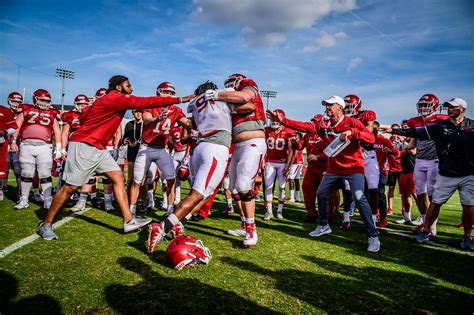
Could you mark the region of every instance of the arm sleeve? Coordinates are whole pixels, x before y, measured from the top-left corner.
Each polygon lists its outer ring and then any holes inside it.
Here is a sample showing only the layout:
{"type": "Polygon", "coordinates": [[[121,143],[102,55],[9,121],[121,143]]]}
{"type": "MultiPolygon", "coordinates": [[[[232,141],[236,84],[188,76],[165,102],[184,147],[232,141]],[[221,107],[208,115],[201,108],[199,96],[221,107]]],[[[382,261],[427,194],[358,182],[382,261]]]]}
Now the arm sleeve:
{"type": "Polygon", "coordinates": [[[442,123],[438,123],[430,126],[406,129],[393,129],[391,134],[395,134],[404,136],[412,138],[416,138],[422,140],[431,140],[437,138],[438,138],[439,135],[444,126],[442,123]]]}
{"type": "Polygon", "coordinates": [[[319,132],[319,126],[317,125],[313,122],[301,122],[293,120],[291,120],[285,117],[282,121],[282,124],[287,127],[300,132],[316,134],[319,132]]]}
{"type": "Polygon", "coordinates": [[[121,94],[117,99],[116,106],[117,110],[137,109],[141,109],[161,107],[167,106],[179,103],[181,99],[174,97],[162,97],[158,96],[150,97],[138,97],[130,95],[121,94]]]}

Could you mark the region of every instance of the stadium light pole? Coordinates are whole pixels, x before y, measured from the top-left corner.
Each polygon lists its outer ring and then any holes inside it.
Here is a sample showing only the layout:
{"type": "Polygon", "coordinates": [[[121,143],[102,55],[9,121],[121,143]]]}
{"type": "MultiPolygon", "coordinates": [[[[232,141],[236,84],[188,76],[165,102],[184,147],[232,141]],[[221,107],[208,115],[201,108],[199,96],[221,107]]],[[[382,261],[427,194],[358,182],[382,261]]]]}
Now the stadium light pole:
{"type": "Polygon", "coordinates": [[[62,80],[62,84],[61,103],[61,112],[64,112],[64,108],[65,84],[65,79],[74,79],[75,73],[72,71],[64,69],[56,69],[56,76],[61,78],[62,80]]]}
{"type": "Polygon", "coordinates": [[[266,98],[267,101],[266,106],[267,111],[269,108],[269,98],[276,98],[277,92],[275,91],[265,90],[261,90],[260,93],[261,96],[266,98]]]}

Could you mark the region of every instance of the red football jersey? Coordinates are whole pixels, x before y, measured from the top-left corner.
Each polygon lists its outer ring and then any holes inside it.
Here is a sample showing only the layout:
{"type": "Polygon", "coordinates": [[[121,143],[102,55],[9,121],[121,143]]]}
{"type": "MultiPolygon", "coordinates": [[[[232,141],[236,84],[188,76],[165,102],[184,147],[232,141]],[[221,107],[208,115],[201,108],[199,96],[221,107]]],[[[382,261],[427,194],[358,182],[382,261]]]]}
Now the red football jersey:
{"type": "Polygon", "coordinates": [[[388,160],[388,156],[393,155],[394,158],[400,157],[400,151],[396,148],[394,147],[392,142],[388,139],[382,136],[383,135],[378,135],[375,140],[374,146],[374,150],[375,150],[380,170],[383,174],[388,174],[389,168],[388,160]],[[384,148],[390,148],[392,151],[391,155],[384,151],[384,148]]]}
{"type": "Polygon", "coordinates": [[[265,129],[267,149],[266,161],[271,162],[286,163],[288,156],[288,141],[291,137],[295,136],[295,132],[288,128],[283,127],[279,132],[271,127],[266,127],[265,129]]]}
{"type": "Polygon", "coordinates": [[[327,169],[327,158],[323,151],[327,145],[325,141],[317,134],[310,133],[306,133],[300,141],[295,145],[297,149],[301,149],[306,148],[307,156],[314,155],[318,156],[318,160],[314,161],[308,162],[308,165],[314,167],[319,170],[323,172],[327,169]]]}
{"type": "Polygon", "coordinates": [[[22,111],[24,119],[23,123],[20,129],[19,136],[22,140],[41,140],[47,143],[51,143],[52,139],[52,133],[54,121],[59,119],[59,112],[55,109],[41,109],[38,107],[26,104],[22,105],[23,111],[22,111]]]}
{"type": "Polygon", "coordinates": [[[376,119],[376,115],[374,111],[370,110],[363,110],[365,111],[360,111],[354,118],[358,119],[358,120],[364,124],[364,126],[367,126],[368,121],[375,121],[376,119]]]}
{"type": "Polygon", "coordinates": [[[441,114],[433,114],[429,116],[428,116],[425,122],[421,116],[417,116],[409,119],[407,122],[408,127],[413,128],[428,126],[432,125],[440,121],[445,120],[449,118],[447,115],[441,114]]]}
{"type": "Polygon", "coordinates": [[[3,131],[7,130],[11,128],[16,129],[18,128],[17,124],[16,124],[14,115],[11,110],[5,107],[0,105],[0,130],[4,130],[3,131]]]}
{"type": "Polygon", "coordinates": [[[73,131],[80,127],[80,119],[79,119],[81,115],[82,114],[76,111],[70,111],[63,113],[61,116],[61,120],[65,123],[69,124],[72,129],[70,130],[73,131]]]}
{"type": "Polygon", "coordinates": [[[235,86],[236,91],[241,91],[245,89],[252,89],[256,93],[256,97],[252,101],[255,105],[255,110],[251,113],[246,115],[240,114],[232,114],[232,125],[234,128],[240,124],[244,122],[253,121],[262,121],[262,127],[265,123],[266,119],[264,107],[259,92],[258,87],[254,81],[247,78],[240,81],[236,87],[235,86]]]}
{"type": "MultiPolygon", "coordinates": [[[[171,134],[171,131],[174,126],[176,122],[182,118],[186,117],[183,112],[179,107],[171,106],[167,108],[168,112],[167,117],[160,122],[146,125],[144,125],[142,135],[142,141],[147,144],[149,144],[160,147],[165,147],[168,141],[171,134]]],[[[151,113],[152,117],[155,118],[159,116],[166,109],[160,108],[153,108],[155,109],[144,110],[144,114],[145,112],[151,113]]]]}
{"type": "Polygon", "coordinates": [[[90,106],[86,107],[86,109],[80,117],[81,125],[71,136],[70,141],[74,141],[87,143],[99,149],[104,150],[109,140],[112,139],[125,114],[128,109],[138,109],[153,108],[162,106],[166,106],[179,103],[179,98],[173,97],[138,97],[130,95],[122,94],[116,91],[111,91],[110,93],[98,99],[90,106]]]}
{"type": "Polygon", "coordinates": [[[183,127],[174,127],[171,132],[172,141],[173,148],[175,152],[181,152],[186,151],[186,150],[188,146],[189,145],[181,143],[181,140],[183,132],[183,127]]]}
{"type": "Polygon", "coordinates": [[[295,155],[295,160],[294,158],[293,164],[302,164],[304,163],[303,158],[303,154],[302,150],[296,150],[295,155]]]}

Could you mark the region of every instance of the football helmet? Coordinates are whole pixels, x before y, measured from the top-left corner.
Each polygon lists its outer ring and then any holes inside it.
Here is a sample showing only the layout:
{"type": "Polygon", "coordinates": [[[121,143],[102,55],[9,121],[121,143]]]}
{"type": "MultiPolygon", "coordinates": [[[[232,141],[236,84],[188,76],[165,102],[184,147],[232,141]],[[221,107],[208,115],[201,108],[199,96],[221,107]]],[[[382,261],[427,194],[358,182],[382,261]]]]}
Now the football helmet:
{"type": "Polygon", "coordinates": [[[177,178],[181,181],[186,181],[188,178],[190,174],[189,166],[186,164],[181,164],[177,170],[177,178]]]}
{"type": "Polygon", "coordinates": [[[235,88],[238,84],[238,82],[245,78],[246,78],[246,76],[242,74],[236,73],[228,76],[226,80],[224,82],[224,87],[227,88],[235,88]]]}
{"type": "Polygon", "coordinates": [[[33,94],[33,104],[41,109],[49,109],[51,105],[51,96],[49,92],[47,90],[43,89],[37,89],[33,94]]]}
{"type": "Polygon", "coordinates": [[[344,115],[350,117],[355,115],[359,112],[362,107],[362,102],[360,98],[356,95],[351,94],[344,97],[345,106],[344,109],[344,115]]]}
{"type": "Polygon", "coordinates": [[[208,248],[203,246],[203,242],[189,235],[179,235],[171,242],[166,251],[166,257],[168,261],[174,269],[179,270],[186,266],[191,265],[198,265],[203,264],[207,265],[212,257],[210,252],[208,248]]]}
{"type": "Polygon", "coordinates": [[[20,104],[24,103],[23,102],[23,97],[20,93],[16,92],[13,92],[9,94],[7,99],[8,105],[9,105],[11,109],[15,111],[19,109],[20,104]]]}
{"type": "Polygon", "coordinates": [[[106,93],[107,89],[105,88],[99,88],[96,92],[95,94],[95,98],[98,99],[106,95],[106,93]]]}
{"type": "Polygon", "coordinates": [[[433,94],[424,94],[420,99],[417,104],[418,115],[421,116],[426,116],[431,114],[437,110],[438,110],[439,106],[439,99],[433,94]]]}
{"type": "MultiPolygon", "coordinates": [[[[276,109],[275,112],[279,117],[281,119],[285,117],[286,116],[285,112],[281,109],[276,109]]],[[[281,123],[277,122],[271,122],[270,126],[271,126],[272,129],[277,129],[281,127],[281,123]]]]}
{"type": "Polygon", "coordinates": [[[74,100],[75,111],[82,112],[82,109],[85,107],[90,105],[90,101],[88,97],[87,96],[83,94],[80,94],[76,96],[74,100]]]}
{"type": "Polygon", "coordinates": [[[174,86],[169,82],[163,82],[159,84],[156,90],[156,95],[159,96],[175,96],[176,94],[176,90],[174,86]]]}

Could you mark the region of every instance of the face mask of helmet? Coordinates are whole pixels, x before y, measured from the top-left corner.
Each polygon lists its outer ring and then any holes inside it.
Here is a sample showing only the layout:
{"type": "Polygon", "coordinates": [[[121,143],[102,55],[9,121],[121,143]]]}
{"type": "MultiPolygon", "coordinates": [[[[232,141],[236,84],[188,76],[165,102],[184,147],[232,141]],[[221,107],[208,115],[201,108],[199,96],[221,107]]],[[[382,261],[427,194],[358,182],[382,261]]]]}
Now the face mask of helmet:
{"type": "Polygon", "coordinates": [[[277,129],[281,127],[281,124],[277,122],[272,122],[271,124],[271,128],[273,129],[277,129]]]}

